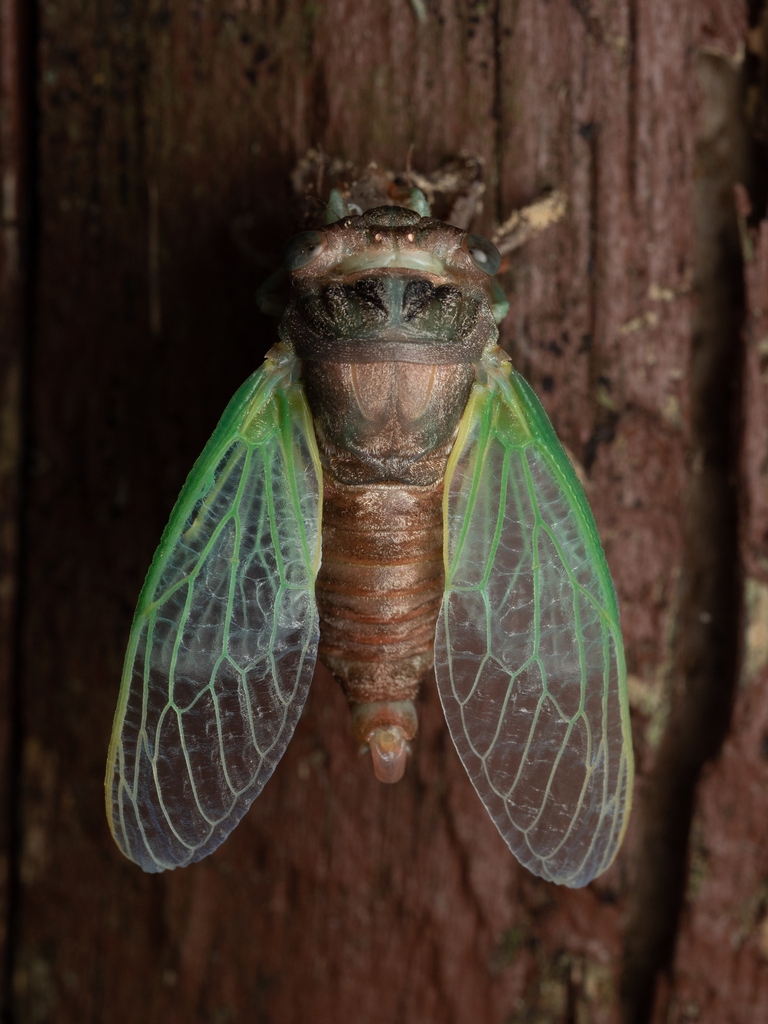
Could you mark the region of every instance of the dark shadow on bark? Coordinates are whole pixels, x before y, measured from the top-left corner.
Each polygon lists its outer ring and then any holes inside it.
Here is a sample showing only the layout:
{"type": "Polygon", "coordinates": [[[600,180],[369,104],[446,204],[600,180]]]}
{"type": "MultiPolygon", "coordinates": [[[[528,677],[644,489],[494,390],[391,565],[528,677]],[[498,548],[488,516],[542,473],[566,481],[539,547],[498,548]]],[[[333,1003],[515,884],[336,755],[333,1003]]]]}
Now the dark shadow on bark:
{"type": "Polygon", "coordinates": [[[3,660],[0,683],[3,705],[1,716],[6,718],[0,800],[3,819],[0,825],[0,849],[6,861],[2,959],[0,987],[0,1021],[9,1024],[15,1019],[13,999],[19,916],[19,869],[21,850],[21,768],[22,758],[21,711],[22,648],[21,637],[27,540],[23,514],[30,470],[31,376],[34,330],[35,269],[37,253],[37,108],[35,100],[37,68],[36,52],[37,26],[36,7],[21,0],[0,0],[0,45],[2,126],[0,140],[5,189],[0,254],[0,380],[2,388],[3,436],[0,440],[3,462],[0,501],[0,514],[4,520],[0,573],[3,577],[2,638],[3,660]]]}
{"type": "Polygon", "coordinates": [[[739,382],[743,352],[740,332],[744,307],[743,266],[733,192],[735,182],[749,180],[749,146],[743,118],[743,82],[741,69],[725,56],[702,52],[697,59],[703,105],[696,151],[694,204],[696,301],[693,314],[690,372],[691,430],[684,528],[684,555],[671,696],[671,715],[652,774],[639,797],[644,829],[638,852],[636,883],[629,911],[622,982],[622,1007],[624,1024],[645,1024],[653,1013],[658,977],[670,967],[686,889],[689,839],[697,786],[704,764],[717,755],[727,732],[737,674],[740,602],[736,473],[738,445],[739,382]]]}

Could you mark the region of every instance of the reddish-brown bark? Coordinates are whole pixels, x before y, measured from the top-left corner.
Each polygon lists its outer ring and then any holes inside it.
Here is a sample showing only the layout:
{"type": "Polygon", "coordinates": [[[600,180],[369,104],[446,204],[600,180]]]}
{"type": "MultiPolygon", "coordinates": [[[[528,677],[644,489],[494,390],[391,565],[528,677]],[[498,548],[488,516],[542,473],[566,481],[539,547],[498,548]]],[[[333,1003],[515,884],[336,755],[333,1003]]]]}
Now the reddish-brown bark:
{"type": "MultiPolygon", "coordinates": [[[[693,291],[707,213],[695,200],[697,162],[711,107],[696,70],[702,48],[728,55],[735,77],[749,25],[742,0],[525,0],[484,4],[427,0],[425,22],[408,1],[300,3],[296,0],[136,0],[131,4],[61,0],[38,9],[36,314],[27,427],[32,447],[26,490],[18,741],[24,753],[18,793],[22,809],[13,936],[14,1021],[122,1021],[407,1022],[610,1022],[643,1020],[675,932],[688,814],[701,761],[716,749],[695,744],[686,709],[708,707],[712,688],[696,688],[690,657],[696,572],[710,585],[724,566],[708,533],[709,569],[697,555],[696,530],[712,526],[689,515],[703,396],[717,381],[691,348],[702,296],[693,291]],[[136,594],[173,500],[227,399],[274,342],[274,324],[256,312],[254,294],[292,232],[289,172],[311,144],[353,161],[403,167],[413,143],[413,165],[427,172],[463,149],[484,160],[486,192],[474,229],[489,234],[511,211],[556,186],[568,195],[567,216],[512,255],[503,283],[512,305],[501,336],[516,365],[536,388],[584,476],[619,594],[627,650],[639,775],[634,818],[615,866],[585,890],[567,891],[534,878],[516,864],[482,808],[450,743],[433,686],[424,688],[414,760],[401,784],[383,787],[358,757],[343,693],[321,668],[289,751],[253,808],[221,850],[199,865],[159,877],[144,876],[115,849],[103,818],[103,769],[124,649],[136,594]]],[[[737,696],[733,731],[698,791],[690,888],[670,979],[657,998],[657,1016],[746,1023],[766,998],[763,802],[766,718],[763,616],[768,616],[765,465],[765,226],[751,237],[739,529],[746,576],[746,684],[737,696]]],[[[720,345],[738,319],[740,297],[726,294],[720,345]]],[[[735,414],[739,391],[723,391],[735,414]]]]}
{"type": "Polygon", "coordinates": [[[766,843],[768,756],[768,534],[766,530],[768,451],[768,384],[765,369],[768,352],[768,221],[762,219],[754,229],[747,226],[750,204],[744,186],[738,188],[745,262],[746,309],[741,438],[741,485],[740,552],[744,573],[744,602],[741,677],[729,733],[718,760],[708,767],[699,790],[692,839],[687,895],[670,988],[665,991],[663,1020],[675,1023],[693,1020],[732,1022],[762,1020],[768,1012],[768,847],[766,843]]]}

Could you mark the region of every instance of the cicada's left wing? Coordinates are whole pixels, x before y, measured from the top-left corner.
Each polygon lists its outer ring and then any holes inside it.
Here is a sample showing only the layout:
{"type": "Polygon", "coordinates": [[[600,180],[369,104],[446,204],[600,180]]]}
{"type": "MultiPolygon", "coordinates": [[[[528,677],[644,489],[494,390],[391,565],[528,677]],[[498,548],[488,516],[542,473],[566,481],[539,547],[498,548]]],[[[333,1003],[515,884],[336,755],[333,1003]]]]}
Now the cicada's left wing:
{"type": "Polygon", "coordinates": [[[592,515],[576,475],[536,396],[510,365],[486,358],[487,384],[474,387],[446,473],[444,509],[446,588],[436,634],[435,665],[438,687],[451,734],[476,790],[513,853],[534,874],[565,885],[583,886],[610,865],[623,836],[630,806],[633,766],[623,649],[614,591],[592,515]]]}
{"type": "Polygon", "coordinates": [[[145,582],[132,626],[107,766],[107,813],[112,832],[123,853],[147,871],[156,872],[197,861],[215,849],[240,820],[273,771],[296,726],[314,670],[319,632],[313,588],[320,557],[321,474],[311,419],[300,383],[292,383],[297,361],[273,349],[274,356],[236,394],[191,473],[175,507],[145,582]]]}

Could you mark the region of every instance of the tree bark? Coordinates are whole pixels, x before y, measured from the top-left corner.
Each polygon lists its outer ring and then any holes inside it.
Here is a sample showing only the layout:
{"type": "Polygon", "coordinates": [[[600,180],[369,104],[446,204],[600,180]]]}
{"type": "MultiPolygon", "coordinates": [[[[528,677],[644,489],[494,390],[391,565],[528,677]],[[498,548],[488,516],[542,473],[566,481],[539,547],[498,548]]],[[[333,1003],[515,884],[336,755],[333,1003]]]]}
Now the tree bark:
{"type": "Polygon", "coordinates": [[[27,174],[31,213],[18,221],[26,277],[13,277],[4,243],[2,381],[6,396],[23,368],[25,402],[5,400],[3,414],[29,448],[2,448],[5,579],[0,618],[7,639],[0,662],[0,753],[9,767],[0,800],[9,892],[6,1018],[14,1024],[231,1021],[546,1024],[753,1021],[768,1004],[768,844],[765,840],[768,652],[767,345],[768,226],[765,217],[766,5],[738,0],[388,0],[376,4],[258,0],[66,0],[38,5],[29,47],[8,17],[19,5],[0,0],[3,55],[34,52],[35,96],[24,92],[3,64],[2,172],[27,174]],[[536,879],[516,864],[479,802],[448,737],[433,682],[423,687],[414,757],[401,783],[382,787],[356,752],[343,693],[321,668],[287,754],[242,824],[212,857],[184,870],[148,877],[119,855],[102,809],[104,764],[129,625],[141,582],[178,491],[228,399],[275,341],[274,323],[257,312],[254,294],[297,225],[289,174],[310,146],[346,160],[429,172],[462,151],[482,160],[486,193],[472,229],[489,236],[512,212],[557,187],[567,194],[566,216],[512,254],[500,281],[511,303],[501,341],[541,399],[583,476],[616,585],[627,651],[638,777],[629,834],[612,868],[584,890],[566,890],[536,879]],[[8,135],[8,110],[18,111],[19,132],[8,135]]]}

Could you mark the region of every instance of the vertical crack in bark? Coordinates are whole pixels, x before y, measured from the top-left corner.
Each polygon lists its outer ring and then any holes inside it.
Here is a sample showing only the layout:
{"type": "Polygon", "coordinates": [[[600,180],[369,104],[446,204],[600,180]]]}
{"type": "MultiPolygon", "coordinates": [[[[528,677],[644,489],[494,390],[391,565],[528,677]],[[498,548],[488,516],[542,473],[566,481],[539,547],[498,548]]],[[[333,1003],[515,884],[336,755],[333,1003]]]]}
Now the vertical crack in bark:
{"type": "Polygon", "coordinates": [[[29,481],[31,377],[36,220],[36,167],[35,48],[36,36],[35,7],[26,0],[0,0],[0,171],[3,186],[0,249],[0,335],[4,349],[0,364],[2,395],[2,435],[0,439],[0,513],[3,517],[2,561],[3,591],[2,625],[4,656],[1,685],[3,705],[0,717],[5,717],[2,803],[6,817],[0,828],[6,861],[4,923],[5,928],[0,1003],[0,1019],[6,1024],[15,1020],[13,992],[19,925],[19,869],[21,850],[21,769],[22,753],[21,720],[22,636],[27,550],[25,502],[29,481]]]}
{"type": "Polygon", "coordinates": [[[600,124],[591,120],[579,127],[578,134],[587,146],[589,153],[589,241],[587,275],[588,283],[588,332],[582,340],[582,347],[588,351],[589,386],[594,412],[592,433],[583,446],[582,463],[586,473],[590,472],[595,461],[599,444],[613,440],[617,419],[616,414],[608,410],[596,400],[597,389],[600,384],[604,357],[598,346],[593,343],[598,331],[597,320],[602,271],[599,238],[601,220],[600,197],[600,124]]]}
{"type": "Polygon", "coordinates": [[[671,717],[642,796],[643,832],[639,846],[636,883],[629,911],[622,986],[622,1008],[625,1024],[645,1024],[653,1013],[657,980],[670,968],[686,886],[688,842],[697,786],[704,763],[716,755],[727,732],[737,670],[740,588],[737,534],[736,468],[740,370],[742,357],[743,271],[732,185],[747,178],[749,150],[743,116],[742,68],[724,54],[699,53],[698,74],[702,103],[695,162],[694,205],[696,304],[692,319],[690,378],[691,423],[689,471],[684,510],[680,616],[675,651],[671,717]]]}
{"type": "Polygon", "coordinates": [[[627,162],[628,190],[633,213],[636,217],[638,200],[637,189],[638,120],[639,86],[638,23],[638,0],[629,0],[627,7],[628,52],[630,64],[628,71],[628,96],[627,113],[628,143],[627,162]]]}
{"type": "Polygon", "coordinates": [[[493,42],[494,52],[493,85],[494,89],[492,115],[494,119],[494,134],[493,145],[495,182],[492,183],[495,190],[494,213],[497,224],[502,224],[505,219],[503,207],[503,162],[504,120],[503,101],[501,0],[496,0],[493,10],[493,42]]]}

